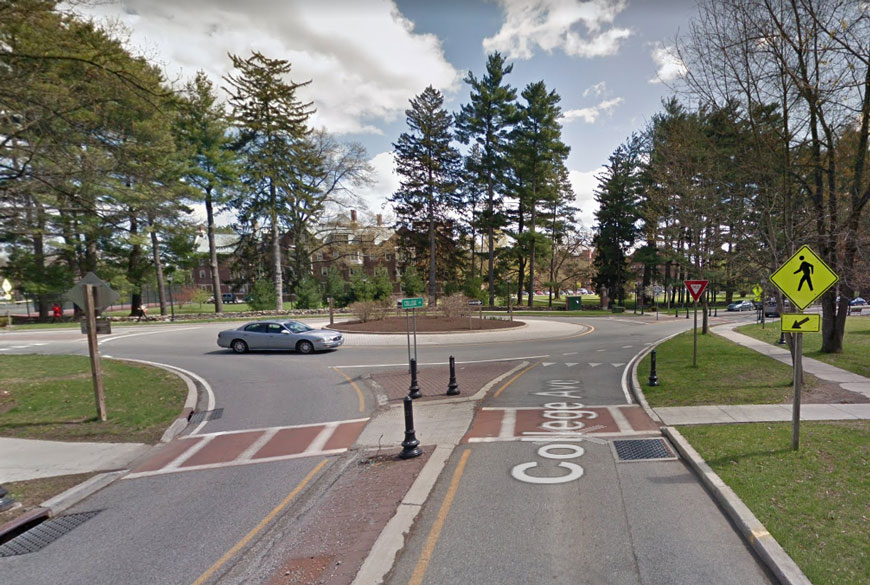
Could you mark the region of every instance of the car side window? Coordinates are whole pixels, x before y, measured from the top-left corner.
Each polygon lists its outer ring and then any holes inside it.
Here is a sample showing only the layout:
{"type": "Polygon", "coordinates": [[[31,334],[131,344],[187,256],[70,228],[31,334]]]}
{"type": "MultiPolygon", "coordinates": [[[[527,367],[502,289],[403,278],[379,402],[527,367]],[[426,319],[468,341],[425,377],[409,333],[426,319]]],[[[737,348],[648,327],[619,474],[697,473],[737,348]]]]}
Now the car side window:
{"type": "Polygon", "coordinates": [[[256,323],[245,327],[245,331],[250,332],[254,332],[261,333],[266,332],[266,324],[256,323]]]}
{"type": "Polygon", "coordinates": [[[283,330],[284,329],[281,325],[274,323],[271,323],[267,324],[268,329],[268,333],[276,334],[280,334],[283,330]]]}

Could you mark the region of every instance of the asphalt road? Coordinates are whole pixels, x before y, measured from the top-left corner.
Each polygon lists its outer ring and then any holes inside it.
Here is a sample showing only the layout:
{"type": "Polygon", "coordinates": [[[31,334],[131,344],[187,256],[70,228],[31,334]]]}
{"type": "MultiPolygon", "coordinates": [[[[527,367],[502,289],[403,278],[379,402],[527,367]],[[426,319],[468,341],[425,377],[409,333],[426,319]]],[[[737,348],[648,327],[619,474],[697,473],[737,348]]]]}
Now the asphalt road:
{"type": "MultiPolygon", "coordinates": [[[[538,444],[511,441],[463,445],[454,454],[395,569],[393,584],[410,578],[419,562],[417,556],[438,516],[458,462],[468,450],[465,470],[424,578],[426,583],[543,583],[767,583],[757,564],[692,476],[680,462],[616,463],[608,444],[582,441],[582,478],[562,484],[532,484],[514,479],[510,471],[519,464],[538,461],[542,464],[527,473],[564,473],[555,460],[537,455],[538,444]],[[692,541],[692,551],[677,550],[677,544],[692,541]],[[673,572],[685,565],[686,574],[673,572]]],[[[96,516],[41,552],[0,559],[4,585],[148,583],[179,584],[213,582],[236,561],[228,552],[275,510],[285,516],[300,513],[296,504],[280,507],[317,467],[309,493],[323,488],[317,480],[341,468],[340,454],[125,479],[110,485],[68,512],[99,511],[96,516]]],[[[222,416],[198,429],[200,435],[367,418],[375,408],[375,398],[352,387],[335,367],[377,370],[376,364],[404,363],[408,355],[405,346],[348,345],[336,352],[305,356],[289,352],[236,355],[216,347],[216,334],[228,324],[118,327],[101,341],[102,355],[164,363],[193,372],[207,381],[222,416]]],[[[519,331],[515,339],[490,344],[422,345],[417,349],[420,365],[446,361],[451,354],[461,361],[535,357],[536,366],[485,407],[542,407],[539,391],[554,379],[576,380],[586,406],[628,403],[622,382],[625,365],[648,344],[690,326],[689,320],[663,317],[660,322],[592,318],[584,335],[529,342],[519,331]]],[[[88,353],[84,336],[77,331],[14,332],[0,336],[0,351],[7,353],[88,353]]],[[[570,449],[550,453],[559,456],[572,453],[570,449]]]]}

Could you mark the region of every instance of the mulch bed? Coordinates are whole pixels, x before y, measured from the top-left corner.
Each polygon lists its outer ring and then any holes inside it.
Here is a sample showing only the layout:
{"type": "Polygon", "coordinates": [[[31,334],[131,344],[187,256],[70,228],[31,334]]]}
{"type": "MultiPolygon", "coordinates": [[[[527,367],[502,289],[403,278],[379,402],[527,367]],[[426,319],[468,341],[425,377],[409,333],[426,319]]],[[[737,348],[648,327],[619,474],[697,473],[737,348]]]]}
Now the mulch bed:
{"type": "MultiPolygon", "coordinates": [[[[359,321],[352,321],[335,323],[331,328],[339,331],[347,332],[384,333],[405,333],[407,329],[406,317],[389,317],[381,320],[371,320],[364,323],[359,321]]],[[[456,332],[469,331],[469,319],[465,317],[450,318],[438,316],[417,316],[416,321],[416,329],[418,333],[456,332]]],[[[525,323],[500,319],[487,319],[471,318],[471,331],[501,329],[521,327],[525,323]]],[[[414,323],[411,319],[411,327],[413,331],[414,323]]]]}

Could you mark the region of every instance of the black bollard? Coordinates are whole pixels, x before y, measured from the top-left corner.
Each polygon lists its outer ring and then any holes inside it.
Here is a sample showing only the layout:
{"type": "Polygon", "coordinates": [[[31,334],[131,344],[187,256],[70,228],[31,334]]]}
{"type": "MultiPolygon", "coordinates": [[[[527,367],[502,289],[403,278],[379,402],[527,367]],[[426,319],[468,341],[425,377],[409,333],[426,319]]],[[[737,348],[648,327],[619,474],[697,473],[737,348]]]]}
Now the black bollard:
{"type": "Polygon", "coordinates": [[[413,411],[412,400],[409,395],[403,399],[405,423],[405,439],[402,443],[403,448],[398,457],[405,459],[416,457],[423,453],[419,446],[419,442],[415,435],[415,431],[413,427],[413,411]]]}
{"type": "Polygon", "coordinates": [[[409,392],[408,396],[413,399],[422,397],[418,383],[417,378],[417,366],[416,359],[411,358],[411,384],[409,388],[409,392]]]}
{"type": "Polygon", "coordinates": [[[650,374],[648,380],[648,386],[658,386],[658,379],[656,373],[656,350],[652,350],[651,355],[651,367],[650,374]]]}
{"type": "Polygon", "coordinates": [[[782,345],[786,343],[785,337],[784,336],[784,332],[781,332],[781,334],[780,339],[776,343],[782,345]]]}
{"type": "Polygon", "coordinates": [[[450,377],[448,386],[447,395],[459,395],[460,393],[456,379],[455,372],[455,361],[453,356],[450,356],[449,360],[450,368],[450,377]]]}

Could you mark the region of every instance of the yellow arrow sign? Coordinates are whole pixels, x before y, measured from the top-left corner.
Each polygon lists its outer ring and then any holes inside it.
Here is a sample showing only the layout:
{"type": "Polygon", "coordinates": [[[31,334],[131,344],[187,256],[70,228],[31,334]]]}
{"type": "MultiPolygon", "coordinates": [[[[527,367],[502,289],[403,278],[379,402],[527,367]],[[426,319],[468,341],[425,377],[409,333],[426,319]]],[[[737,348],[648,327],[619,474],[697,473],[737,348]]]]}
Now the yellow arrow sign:
{"type": "Polygon", "coordinates": [[[781,331],[791,333],[817,332],[820,331],[820,324],[821,320],[819,314],[783,314],[781,320],[781,331]]]}
{"type": "Polygon", "coordinates": [[[770,281],[788,297],[796,308],[803,310],[830,288],[839,278],[815,252],[808,246],[804,245],[788,260],[770,276],[770,281]]]}

